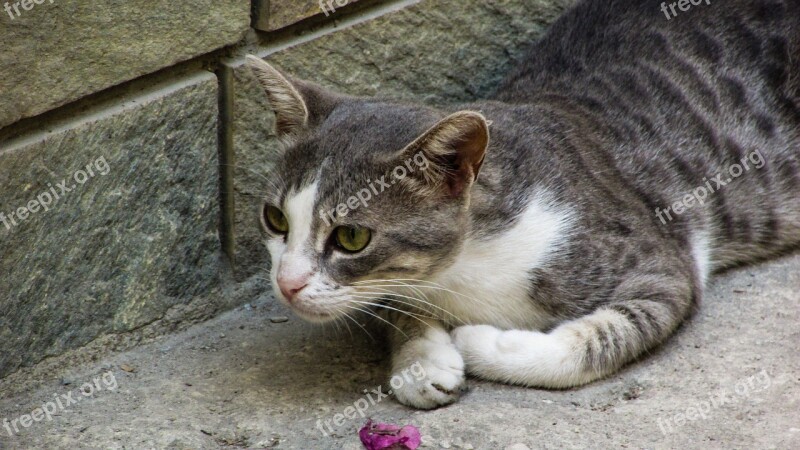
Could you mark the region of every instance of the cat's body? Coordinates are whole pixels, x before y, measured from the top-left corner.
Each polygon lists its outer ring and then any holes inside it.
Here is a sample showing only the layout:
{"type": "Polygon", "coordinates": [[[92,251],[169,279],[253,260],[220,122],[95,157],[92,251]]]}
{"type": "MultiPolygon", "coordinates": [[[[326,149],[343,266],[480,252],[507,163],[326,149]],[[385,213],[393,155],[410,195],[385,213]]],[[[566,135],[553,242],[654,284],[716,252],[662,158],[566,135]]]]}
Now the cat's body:
{"type": "Polygon", "coordinates": [[[262,62],[250,60],[276,110],[279,134],[287,143],[278,189],[266,202],[284,212],[288,231],[272,229],[273,281],[281,298],[310,320],[327,320],[348,309],[374,307],[381,297],[389,301],[395,372],[420,361],[428,376],[395,392],[401,402],[426,409],[454,401],[464,382],[464,369],[480,377],[533,386],[569,388],[606,376],[664,340],[697,306],[709,276],[719,269],[764,258],[800,244],[800,1],[729,1],[697,8],[667,20],[656,1],[588,1],[578,5],[553,25],[547,36],[535,45],[528,58],[501,85],[491,100],[444,110],[378,100],[338,97],[304,82],[291,83],[262,62]],[[368,181],[391,172],[421,152],[430,166],[398,181],[362,208],[343,209],[331,225],[319,217],[364,189],[368,181]],[[354,234],[370,229],[366,245],[351,253],[332,240],[342,225],[354,234]]]}

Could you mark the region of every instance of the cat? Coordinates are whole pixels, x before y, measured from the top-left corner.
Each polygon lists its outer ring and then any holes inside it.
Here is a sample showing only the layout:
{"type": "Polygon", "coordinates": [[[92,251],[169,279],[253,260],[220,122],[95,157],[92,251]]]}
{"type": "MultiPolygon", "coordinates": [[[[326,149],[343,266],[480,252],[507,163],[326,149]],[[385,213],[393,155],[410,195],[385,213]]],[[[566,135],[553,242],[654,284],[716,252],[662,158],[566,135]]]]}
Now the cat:
{"type": "Polygon", "coordinates": [[[427,410],[449,404],[464,393],[465,374],[488,380],[541,388],[574,388],[608,376],[663,342],[699,305],[710,276],[720,270],[782,254],[800,244],[800,0],[729,0],[694,9],[667,20],[658,1],[584,0],[562,15],[487,100],[444,108],[333,93],[313,83],[288,77],[254,55],[246,61],[269,99],[282,149],[261,214],[276,297],[309,322],[344,320],[359,309],[387,321],[393,374],[419,362],[426,375],[393,391],[398,402],[427,410]]]}

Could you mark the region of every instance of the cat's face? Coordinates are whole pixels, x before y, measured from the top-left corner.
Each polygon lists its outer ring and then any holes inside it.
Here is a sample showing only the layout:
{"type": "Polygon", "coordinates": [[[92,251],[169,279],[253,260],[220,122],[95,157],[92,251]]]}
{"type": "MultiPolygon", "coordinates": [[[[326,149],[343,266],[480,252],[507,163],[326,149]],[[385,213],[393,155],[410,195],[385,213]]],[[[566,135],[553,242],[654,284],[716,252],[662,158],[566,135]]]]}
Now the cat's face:
{"type": "Polygon", "coordinates": [[[488,128],[484,117],[474,112],[461,112],[449,116],[429,108],[337,96],[304,82],[290,82],[262,60],[248,57],[249,64],[266,91],[276,115],[277,134],[285,147],[267,184],[261,219],[272,261],[271,278],[276,296],[304,319],[322,323],[369,307],[388,292],[403,291],[402,284],[425,279],[449,266],[461,248],[468,225],[469,194],[488,146],[488,128]]]}

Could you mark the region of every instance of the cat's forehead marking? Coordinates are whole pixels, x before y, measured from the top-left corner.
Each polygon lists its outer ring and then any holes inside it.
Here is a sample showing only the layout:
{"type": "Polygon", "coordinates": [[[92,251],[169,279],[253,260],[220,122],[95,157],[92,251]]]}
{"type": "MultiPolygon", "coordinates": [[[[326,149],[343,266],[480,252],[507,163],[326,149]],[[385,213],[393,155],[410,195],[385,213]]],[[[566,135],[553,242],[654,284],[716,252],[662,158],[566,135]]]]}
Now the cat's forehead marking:
{"type": "Polygon", "coordinates": [[[289,249],[301,249],[309,239],[311,235],[313,223],[313,211],[318,191],[319,183],[318,179],[312,183],[303,188],[298,191],[293,191],[288,194],[285,205],[286,205],[285,212],[291,228],[288,238],[287,245],[289,249]]]}

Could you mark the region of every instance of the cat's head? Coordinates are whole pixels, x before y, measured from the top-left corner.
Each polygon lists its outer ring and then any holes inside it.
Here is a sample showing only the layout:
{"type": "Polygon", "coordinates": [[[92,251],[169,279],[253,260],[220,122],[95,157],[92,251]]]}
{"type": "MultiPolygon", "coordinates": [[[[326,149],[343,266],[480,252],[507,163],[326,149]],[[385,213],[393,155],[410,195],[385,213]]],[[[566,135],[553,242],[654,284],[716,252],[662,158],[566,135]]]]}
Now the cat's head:
{"type": "Polygon", "coordinates": [[[365,308],[388,291],[398,292],[401,283],[427,279],[452,264],[465,239],[471,190],[481,167],[489,140],[488,122],[478,112],[468,111],[447,114],[428,107],[337,95],[308,82],[288,78],[258,58],[250,56],[247,63],[264,89],[276,116],[276,133],[283,146],[273,173],[266,174],[261,219],[272,261],[271,278],[276,296],[304,319],[321,323],[365,308]]]}

